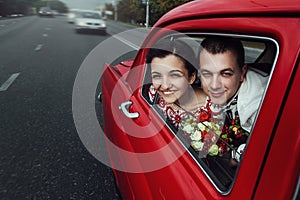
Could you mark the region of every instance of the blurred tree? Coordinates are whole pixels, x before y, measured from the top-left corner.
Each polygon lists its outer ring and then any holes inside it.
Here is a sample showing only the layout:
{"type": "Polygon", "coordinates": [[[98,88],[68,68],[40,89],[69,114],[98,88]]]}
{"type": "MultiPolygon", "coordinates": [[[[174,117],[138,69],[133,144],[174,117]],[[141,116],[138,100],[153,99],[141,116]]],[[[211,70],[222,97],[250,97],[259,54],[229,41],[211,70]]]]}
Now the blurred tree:
{"type": "Polygon", "coordinates": [[[29,14],[30,10],[30,9],[32,6],[32,1],[28,0],[4,0],[0,1],[0,15],[3,16],[8,16],[12,14],[25,14],[23,15],[29,14]]]}
{"type": "Polygon", "coordinates": [[[149,1],[150,9],[149,25],[154,25],[156,21],[160,18],[166,13],[176,7],[185,3],[192,1],[193,0],[179,0],[173,1],[175,0],[151,0],[149,1]]]}
{"type": "Polygon", "coordinates": [[[66,5],[58,0],[51,0],[47,1],[41,0],[0,0],[0,16],[8,16],[12,14],[20,14],[27,15],[32,14],[33,8],[39,9],[40,7],[45,6],[48,4],[50,5],[51,9],[56,10],[60,12],[67,12],[67,8],[66,5]]]}
{"type": "Polygon", "coordinates": [[[132,6],[133,11],[135,14],[135,23],[140,25],[144,25],[146,20],[145,17],[146,13],[145,8],[145,4],[140,0],[133,0],[133,8],[132,6]]]}
{"type": "MultiPolygon", "coordinates": [[[[118,19],[121,21],[131,23],[136,23],[140,24],[141,23],[145,24],[146,12],[146,5],[145,5],[147,0],[119,0],[117,7],[118,13],[118,19]]],[[[177,1],[171,0],[149,0],[150,11],[149,15],[149,24],[152,25],[162,16],[169,11],[174,8],[178,6],[187,2],[191,1],[193,0],[175,0],[177,1]]]]}
{"type": "Polygon", "coordinates": [[[32,10],[31,8],[33,7],[33,2],[29,0],[17,0],[16,3],[15,8],[15,12],[18,13],[26,15],[31,14],[32,10]]]}
{"type": "Polygon", "coordinates": [[[134,7],[133,0],[120,0],[117,6],[117,10],[118,20],[129,23],[132,23],[135,18],[135,14],[134,11],[135,11],[134,7]]]}
{"type": "Polygon", "coordinates": [[[106,15],[108,19],[112,19],[110,20],[114,19],[114,14],[113,16],[114,12],[114,7],[112,3],[107,3],[109,4],[105,4],[105,11],[109,11],[111,14],[110,15],[106,15]]]}
{"type": "Polygon", "coordinates": [[[58,0],[52,0],[48,2],[48,6],[53,10],[55,10],[59,12],[60,13],[64,13],[68,12],[68,9],[64,3],[58,0]]]}

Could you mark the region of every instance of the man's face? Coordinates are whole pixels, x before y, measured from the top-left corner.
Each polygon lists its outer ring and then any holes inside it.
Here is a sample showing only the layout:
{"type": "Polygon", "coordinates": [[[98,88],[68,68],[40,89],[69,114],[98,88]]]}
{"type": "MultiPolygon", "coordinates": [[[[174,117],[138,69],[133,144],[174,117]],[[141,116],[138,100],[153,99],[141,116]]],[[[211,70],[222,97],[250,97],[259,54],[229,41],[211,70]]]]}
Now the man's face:
{"type": "Polygon", "coordinates": [[[216,54],[212,54],[203,49],[200,54],[200,77],[202,86],[205,93],[209,96],[213,104],[223,105],[227,103],[235,94],[239,88],[244,79],[246,72],[246,66],[244,66],[242,70],[238,67],[236,56],[231,51],[227,51],[223,53],[216,54]]]}

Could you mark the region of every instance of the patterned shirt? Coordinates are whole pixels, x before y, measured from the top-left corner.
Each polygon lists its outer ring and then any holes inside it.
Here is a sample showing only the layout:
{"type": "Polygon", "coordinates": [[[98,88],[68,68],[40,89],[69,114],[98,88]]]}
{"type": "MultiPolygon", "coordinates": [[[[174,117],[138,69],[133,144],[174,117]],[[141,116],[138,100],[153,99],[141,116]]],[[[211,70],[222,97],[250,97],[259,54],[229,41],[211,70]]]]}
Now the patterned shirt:
{"type": "MultiPolygon", "coordinates": [[[[183,119],[185,115],[193,115],[194,117],[198,117],[202,112],[206,112],[206,105],[208,105],[208,101],[207,100],[205,106],[198,107],[198,108],[190,112],[185,110],[179,106],[175,104],[170,104],[166,103],[164,99],[160,96],[157,96],[157,99],[155,103],[162,111],[166,118],[170,120],[174,126],[178,129],[181,128],[182,124],[182,119],[183,119]]],[[[149,97],[151,102],[154,102],[155,97],[156,93],[157,92],[153,86],[150,86],[149,91],[149,97]]]]}

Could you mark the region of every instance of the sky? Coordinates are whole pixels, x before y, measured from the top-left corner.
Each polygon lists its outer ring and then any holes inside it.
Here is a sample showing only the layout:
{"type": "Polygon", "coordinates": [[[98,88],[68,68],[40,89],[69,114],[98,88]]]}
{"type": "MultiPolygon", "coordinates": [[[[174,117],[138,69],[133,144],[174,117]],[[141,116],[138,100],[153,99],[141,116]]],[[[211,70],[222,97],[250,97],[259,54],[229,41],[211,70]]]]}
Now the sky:
{"type": "Polygon", "coordinates": [[[105,6],[105,3],[113,3],[117,0],[60,0],[60,1],[65,3],[71,10],[71,8],[88,9],[92,9],[99,8],[99,6],[105,6]]]}

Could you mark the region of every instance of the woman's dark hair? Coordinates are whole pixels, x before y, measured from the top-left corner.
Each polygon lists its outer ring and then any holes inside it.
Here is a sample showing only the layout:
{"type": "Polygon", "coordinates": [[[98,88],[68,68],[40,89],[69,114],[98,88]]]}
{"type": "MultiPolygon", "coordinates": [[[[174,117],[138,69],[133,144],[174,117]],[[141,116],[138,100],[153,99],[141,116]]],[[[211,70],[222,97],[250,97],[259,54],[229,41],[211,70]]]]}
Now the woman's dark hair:
{"type": "Polygon", "coordinates": [[[207,51],[212,54],[225,53],[223,52],[229,51],[233,52],[234,56],[235,54],[237,58],[237,63],[241,70],[244,65],[245,59],[244,47],[239,39],[227,37],[216,36],[214,37],[209,37],[205,39],[201,42],[201,47],[207,51]]]}
{"type": "Polygon", "coordinates": [[[170,39],[164,39],[158,42],[153,46],[150,48],[148,53],[146,57],[146,61],[147,63],[151,63],[154,58],[163,58],[169,55],[174,55],[178,57],[183,61],[184,65],[188,71],[188,75],[191,76],[195,72],[197,76],[197,69],[195,68],[196,64],[196,57],[194,51],[189,45],[182,41],[178,39],[168,38],[170,39]]]}

